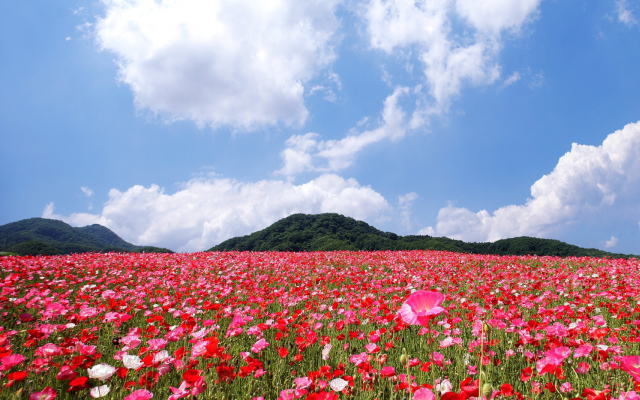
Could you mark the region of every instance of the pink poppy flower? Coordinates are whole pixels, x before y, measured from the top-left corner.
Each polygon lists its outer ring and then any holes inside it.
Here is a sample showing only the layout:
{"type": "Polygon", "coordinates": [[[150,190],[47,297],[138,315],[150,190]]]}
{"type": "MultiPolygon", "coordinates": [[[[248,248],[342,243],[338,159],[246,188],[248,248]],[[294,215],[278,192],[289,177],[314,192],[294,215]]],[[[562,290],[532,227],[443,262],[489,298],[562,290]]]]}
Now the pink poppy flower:
{"type": "Polygon", "coordinates": [[[593,346],[589,344],[584,344],[576,348],[576,349],[573,356],[574,358],[585,357],[589,355],[593,349],[593,346]]]}
{"type": "Polygon", "coordinates": [[[299,390],[308,388],[312,383],[311,379],[307,377],[299,377],[294,379],[294,383],[297,389],[299,390]]]}
{"type": "Polygon", "coordinates": [[[619,397],[614,400],[640,400],[640,395],[639,395],[634,391],[630,391],[628,392],[621,392],[619,397]]]}
{"type": "Polygon", "coordinates": [[[31,393],[29,397],[29,400],[52,400],[56,398],[56,391],[51,387],[45,387],[42,391],[38,392],[31,393]]]}
{"type": "Polygon", "coordinates": [[[548,372],[551,372],[555,367],[560,366],[563,362],[571,353],[571,349],[565,346],[560,346],[545,352],[545,357],[537,362],[536,365],[537,372],[542,375],[548,372]]]}
{"type": "Polygon", "coordinates": [[[85,345],[81,343],[76,343],[76,347],[78,351],[81,355],[92,355],[96,353],[96,346],[92,345],[85,345]]]}
{"type": "Polygon", "coordinates": [[[414,400],[435,400],[435,397],[433,393],[430,389],[426,388],[420,388],[414,392],[413,399],[414,400]]]}
{"type": "Polygon", "coordinates": [[[169,388],[172,393],[173,394],[168,397],[168,400],[177,400],[186,397],[190,394],[189,385],[186,381],[182,381],[180,386],[177,388],[173,387],[169,387],[169,388]]]}
{"type": "Polygon", "coordinates": [[[17,365],[21,363],[25,360],[25,357],[20,354],[10,354],[12,355],[5,356],[0,358],[0,371],[6,371],[17,365]]]}
{"type": "Polygon", "coordinates": [[[636,382],[640,382],[640,356],[624,356],[619,358],[620,363],[621,365],[621,369],[630,374],[636,382]]]}
{"type": "Polygon", "coordinates": [[[366,351],[369,353],[375,353],[380,351],[380,349],[376,344],[372,343],[368,343],[368,344],[364,346],[366,351]]]}
{"type": "Polygon", "coordinates": [[[267,347],[268,347],[269,343],[263,338],[261,338],[252,346],[251,351],[255,353],[259,353],[267,347]]]}
{"type": "Polygon", "coordinates": [[[563,393],[567,393],[573,391],[573,388],[570,382],[564,382],[560,387],[560,391],[563,393]]]}
{"type": "Polygon", "coordinates": [[[48,343],[36,349],[35,354],[36,356],[45,357],[49,357],[56,356],[62,354],[62,349],[58,346],[52,343],[48,343]]]}
{"type": "Polygon", "coordinates": [[[576,368],[576,372],[577,372],[580,374],[586,374],[590,369],[590,365],[585,362],[580,362],[576,368]]]}
{"type": "Polygon", "coordinates": [[[56,379],[61,380],[71,380],[77,377],[77,373],[69,366],[67,365],[63,365],[60,369],[56,376],[56,379]]]}
{"type": "Polygon", "coordinates": [[[160,350],[164,349],[168,342],[164,339],[158,338],[154,339],[152,339],[147,342],[147,344],[150,350],[160,350]]]}
{"type": "Polygon", "coordinates": [[[296,398],[295,395],[295,391],[292,389],[286,389],[281,391],[279,396],[278,399],[279,400],[293,400],[296,398]]]}
{"type": "Polygon", "coordinates": [[[363,352],[364,353],[357,354],[350,356],[349,361],[356,365],[357,366],[364,362],[368,360],[368,356],[367,354],[363,352]]]}
{"type": "Polygon", "coordinates": [[[140,389],[133,392],[124,398],[124,400],[148,400],[152,398],[153,394],[147,390],[143,389],[140,389]]]}
{"type": "Polygon", "coordinates": [[[411,294],[403,304],[399,311],[399,315],[404,322],[411,325],[418,325],[427,326],[430,318],[445,311],[443,307],[440,306],[444,299],[444,295],[439,292],[435,292],[420,290],[411,294]]]}

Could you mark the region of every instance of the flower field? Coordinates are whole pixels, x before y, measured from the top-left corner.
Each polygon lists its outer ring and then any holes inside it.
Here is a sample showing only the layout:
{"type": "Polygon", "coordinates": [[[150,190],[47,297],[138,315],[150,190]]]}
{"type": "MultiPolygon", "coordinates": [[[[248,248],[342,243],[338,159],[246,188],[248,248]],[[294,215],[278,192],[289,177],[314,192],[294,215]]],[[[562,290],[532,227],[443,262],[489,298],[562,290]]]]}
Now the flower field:
{"type": "Polygon", "coordinates": [[[640,400],[640,300],[640,261],[576,258],[481,256],[429,251],[402,252],[233,253],[157,254],[84,254],[50,257],[0,257],[0,399],[62,399],[95,398],[136,400],[149,399],[369,399],[462,400],[470,398],[640,400]]]}

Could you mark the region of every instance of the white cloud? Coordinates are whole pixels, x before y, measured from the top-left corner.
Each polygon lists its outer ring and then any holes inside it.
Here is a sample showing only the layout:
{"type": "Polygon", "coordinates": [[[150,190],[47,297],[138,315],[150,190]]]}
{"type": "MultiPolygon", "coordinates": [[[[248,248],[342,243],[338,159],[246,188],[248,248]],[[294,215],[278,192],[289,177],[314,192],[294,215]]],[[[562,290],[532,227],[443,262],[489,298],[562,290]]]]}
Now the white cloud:
{"type": "Polygon", "coordinates": [[[53,203],[47,204],[42,217],[60,219],[76,226],[81,226],[96,223],[106,226],[131,243],[143,245],[154,245],[184,251],[203,250],[233,236],[247,234],[265,227],[279,219],[296,212],[309,213],[336,212],[358,219],[374,221],[390,209],[388,202],[378,193],[369,187],[360,185],[357,181],[327,174],[300,185],[278,180],[267,180],[255,182],[244,182],[223,178],[205,178],[193,179],[185,183],[182,188],[174,193],[167,193],[157,185],[147,187],[136,185],[122,192],[113,188],[109,193],[109,198],[99,214],[77,213],[66,216],[55,214],[53,203]]]}
{"type": "Polygon", "coordinates": [[[368,146],[383,140],[398,140],[405,136],[411,126],[406,114],[399,105],[400,97],[410,92],[407,88],[396,88],[392,94],[385,99],[380,125],[374,129],[366,130],[350,134],[339,140],[319,140],[319,135],[315,133],[309,133],[291,136],[285,143],[286,147],[281,154],[284,166],[275,173],[283,175],[293,175],[307,171],[338,171],[350,166],[358,153],[368,146]]]}
{"type": "Polygon", "coordinates": [[[510,75],[503,81],[502,86],[503,87],[507,87],[512,85],[517,82],[521,80],[521,74],[517,71],[510,75]]]}
{"type": "Polygon", "coordinates": [[[96,20],[95,31],[100,47],[115,54],[121,81],[127,84],[133,92],[137,106],[165,116],[170,120],[190,119],[202,125],[227,125],[243,129],[253,129],[259,126],[281,123],[297,126],[304,122],[308,114],[304,102],[306,84],[334,60],[335,34],[339,24],[334,12],[339,0],[290,0],[268,1],[238,0],[102,0],[106,12],[96,20]]]}
{"type": "Polygon", "coordinates": [[[608,249],[615,247],[618,243],[619,239],[616,236],[612,235],[608,240],[604,242],[604,247],[608,249]]]}
{"type": "Polygon", "coordinates": [[[406,229],[410,229],[413,225],[411,218],[412,209],[411,209],[415,201],[418,197],[417,193],[413,192],[411,192],[398,196],[398,207],[400,214],[400,218],[402,226],[406,229]]]}
{"type": "Polygon", "coordinates": [[[517,32],[526,21],[535,13],[541,0],[491,0],[487,1],[467,0],[370,0],[363,15],[367,22],[370,43],[372,47],[391,54],[406,49],[415,50],[422,65],[424,77],[428,86],[428,91],[435,104],[429,109],[419,111],[424,114],[446,112],[452,98],[459,93],[464,84],[483,85],[494,83],[500,77],[500,66],[497,61],[497,56],[501,48],[501,38],[504,32],[517,32]],[[459,25],[463,29],[454,29],[453,25],[459,25]]]}
{"type": "Polygon", "coordinates": [[[324,100],[332,103],[336,103],[338,99],[338,94],[336,94],[342,90],[342,82],[339,76],[335,72],[331,72],[326,75],[327,83],[323,85],[317,85],[312,87],[309,91],[309,95],[312,95],[316,93],[324,93],[323,98],[324,100]]]}
{"type": "Polygon", "coordinates": [[[536,72],[538,73],[532,73],[529,78],[529,88],[532,89],[536,89],[542,87],[545,83],[545,78],[544,73],[540,72],[536,72]]]}
{"type": "Polygon", "coordinates": [[[439,210],[435,228],[429,227],[421,231],[463,240],[482,241],[493,241],[503,238],[525,235],[544,236],[560,231],[569,224],[607,220],[630,221],[640,217],[640,209],[637,205],[640,200],[640,121],[626,125],[623,129],[610,133],[600,146],[573,144],[571,150],[560,158],[554,170],[531,185],[531,197],[522,205],[507,205],[492,212],[484,210],[476,212],[450,205],[439,210]]]}
{"type": "Polygon", "coordinates": [[[616,0],[616,12],[618,21],[628,26],[635,25],[637,21],[633,13],[629,7],[627,0],[616,0]]]}
{"type": "Polygon", "coordinates": [[[485,0],[481,1],[473,0],[456,0],[456,9],[459,14],[468,21],[481,33],[493,35],[498,35],[504,30],[517,30],[536,10],[541,0],[485,0]]]}
{"type": "Polygon", "coordinates": [[[81,186],[80,189],[85,196],[88,197],[92,197],[93,195],[94,194],[92,189],[86,186],[81,186]]]}

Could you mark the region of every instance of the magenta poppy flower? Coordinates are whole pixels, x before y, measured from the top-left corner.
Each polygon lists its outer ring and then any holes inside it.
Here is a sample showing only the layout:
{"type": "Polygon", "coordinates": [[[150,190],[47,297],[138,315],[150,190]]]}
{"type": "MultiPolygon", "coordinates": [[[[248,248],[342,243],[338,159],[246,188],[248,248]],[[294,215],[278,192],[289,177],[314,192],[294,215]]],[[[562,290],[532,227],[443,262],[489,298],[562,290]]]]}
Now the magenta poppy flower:
{"type": "Polygon", "coordinates": [[[411,325],[418,325],[427,326],[430,318],[445,311],[443,307],[440,306],[444,299],[444,295],[439,292],[435,292],[420,290],[411,294],[403,304],[399,311],[399,315],[404,322],[411,325]]]}
{"type": "Polygon", "coordinates": [[[45,387],[42,391],[38,392],[31,393],[29,397],[29,400],[52,400],[56,398],[56,392],[53,388],[48,386],[49,387],[45,387]]]}
{"type": "Polygon", "coordinates": [[[636,382],[640,382],[640,356],[624,356],[619,358],[621,369],[629,373],[636,382]]]}

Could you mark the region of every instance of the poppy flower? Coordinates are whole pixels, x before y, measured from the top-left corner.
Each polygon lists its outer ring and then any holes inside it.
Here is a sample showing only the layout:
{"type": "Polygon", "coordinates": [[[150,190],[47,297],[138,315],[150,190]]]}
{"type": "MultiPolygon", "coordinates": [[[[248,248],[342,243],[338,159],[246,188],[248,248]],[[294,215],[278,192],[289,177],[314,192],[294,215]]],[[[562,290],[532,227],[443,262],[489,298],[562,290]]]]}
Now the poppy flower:
{"type": "Polygon", "coordinates": [[[404,322],[411,325],[417,325],[428,326],[428,322],[432,317],[445,311],[443,307],[440,306],[444,299],[444,295],[439,292],[420,290],[411,294],[404,302],[399,311],[399,315],[404,322]]]}
{"type": "Polygon", "coordinates": [[[56,391],[51,387],[45,387],[42,391],[38,392],[31,393],[29,397],[29,400],[52,400],[56,398],[56,391]]]}
{"type": "Polygon", "coordinates": [[[143,364],[139,356],[133,355],[129,355],[127,354],[122,357],[122,361],[126,369],[137,369],[143,366],[143,364]]]}
{"type": "Polygon", "coordinates": [[[435,400],[435,398],[434,394],[430,389],[426,388],[419,388],[421,389],[416,390],[413,395],[413,400],[435,400]]]}
{"type": "Polygon", "coordinates": [[[619,358],[621,369],[630,374],[636,382],[640,382],[640,356],[623,356],[619,358]]]}
{"type": "Polygon", "coordinates": [[[340,392],[345,389],[348,385],[348,381],[345,380],[341,378],[335,378],[328,383],[330,387],[333,391],[340,392]]]}
{"type": "Polygon", "coordinates": [[[21,363],[25,360],[25,357],[20,354],[10,354],[12,355],[5,356],[0,358],[0,372],[8,370],[17,365],[21,363]]]}
{"type": "Polygon", "coordinates": [[[15,371],[11,373],[10,372],[7,376],[7,379],[10,381],[20,381],[26,379],[27,375],[28,375],[27,372],[23,371],[15,371]]]}
{"type": "Polygon", "coordinates": [[[104,385],[100,386],[94,387],[90,389],[90,396],[93,398],[100,398],[106,396],[110,391],[110,387],[107,385],[104,385]]]}
{"type": "Polygon", "coordinates": [[[381,368],[380,372],[381,376],[386,377],[390,377],[395,376],[396,372],[395,373],[395,368],[391,366],[385,366],[381,368]]]}
{"type": "Polygon", "coordinates": [[[84,389],[87,387],[88,380],[89,378],[85,376],[80,376],[73,379],[69,382],[69,391],[76,391],[84,389]]]}
{"type": "Polygon", "coordinates": [[[116,368],[110,365],[106,364],[98,364],[93,366],[87,370],[89,378],[96,379],[104,382],[104,381],[108,380],[111,376],[115,374],[116,368]]]}
{"type": "Polygon", "coordinates": [[[152,398],[153,398],[153,393],[147,390],[143,389],[140,389],[133,392],[124,398],[124,400],[148,400],[152,398]]]}

